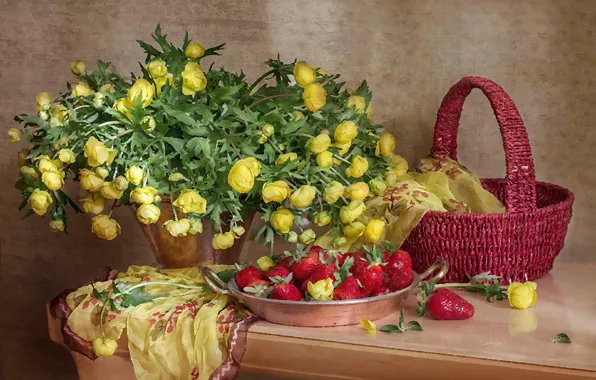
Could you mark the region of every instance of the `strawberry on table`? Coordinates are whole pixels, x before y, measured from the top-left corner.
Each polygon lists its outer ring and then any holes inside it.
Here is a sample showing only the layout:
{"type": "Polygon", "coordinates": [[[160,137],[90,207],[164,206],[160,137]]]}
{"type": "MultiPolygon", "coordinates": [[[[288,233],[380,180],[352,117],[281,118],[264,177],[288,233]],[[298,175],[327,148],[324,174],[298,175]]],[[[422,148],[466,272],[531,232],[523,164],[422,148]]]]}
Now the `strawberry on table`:
{"type": "Polygon", "coordinates": [[[295,301],[300,301],[302,298],[302,294],[298,288],[292,284],[278,284],[274,286],[271,294],[270,299],[286,300],[295,301]]]}
{"type": "Polygon", "coordinates": [[[413,274],[411,257],[406,251],[398,250],[390,256],[390,258],[384,269],[385,274],[384,283],[392,292],[408,287],[413,281],[413,274]]]}
{"type": "MultiPolygon", "coordinates": [[[[353,270],[353,274],[362,286],[362,293],[366,296],[375,289],[379,287],[383,284],[383,278],[384,274],[383,269],[383,256],[376,244],[372,249],[365,248],[366,254],[365,256],[367,265],[363,265],[359,263],[357,267],[353,270]]],[[[356,266],[357,259],[355,258],[354,266],[356,266]]]]}
{"type": "MultiPolygon", "coordinates": [[[[277,266],[269,270],[264,273],[265,279],[266,279],[271,283],[273,282],[273,278],[277,277],[281,278],[285,278],[291,273],[289,269],[286,267],[281,266],[277,266]]],[[[292,277],[290,284],[291,283],[292,285],[294,281],[292,277]]]]}
{"type": "Polygon", "coordinates": [[[263,280],[255,280],[248,286],[243,288],[244,292],[250,295],[261,298],[267,298],[271,293],[272,288],[267,281],[263,280]]]}
{"type": "Polygon", "coordinates": [[[324,252],[317,249],[306,252],[306,251],[300,249],[293,253],[286,253],[286,255],[291,255],[293,259],[293,263],[291,264],[290,269],[296,282],[302,283],[309,277],[312,272],[322,265],[321,257],[324,252]]]}
{"type": "Polygon", "coordinates": [[[239,270],[236,275],[236,282],[239,288],[243,289],[248,286],[249,286],[255,281],[264,279],[264,273],[259,269],[253,266],[248,266],[243,269],[239,270]]]}
{"type": "MultiPolygon", "coordinates": [[[[445,288],[440,288],[432,291],[426,302],[426,311],[433,319],[440,320],[459,320],[471,318],[474,314],[474,306],[457,294],[450,290],[445,288]]],[[[422,309],[422,313],[424,313],[424,309],[422,309]]],[[[421,305],[422,308],[425,305],[421,305]]]]}

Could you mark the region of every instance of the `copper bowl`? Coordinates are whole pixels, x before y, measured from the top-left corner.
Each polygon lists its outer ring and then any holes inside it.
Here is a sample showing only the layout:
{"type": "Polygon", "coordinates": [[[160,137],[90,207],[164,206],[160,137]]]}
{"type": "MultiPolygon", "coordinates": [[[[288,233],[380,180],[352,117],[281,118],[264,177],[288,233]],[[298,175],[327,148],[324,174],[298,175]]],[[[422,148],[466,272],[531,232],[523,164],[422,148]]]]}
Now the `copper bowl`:
{"type": "Polygon", "coordinates": [[[354,300],[320,302],[316,301],[292,301],[274,300],[256,297],[243,293],[238,287],[234,278],[226,284],[209,268],[205,267],[201,269],[203,277],[210,288],[217,293],[232,296],[245,305],[256,315],[270,322],[285,325],[308,327],[328,327],[358,324],[361,318],[375,320],[385,317],[399,310],[401,303],[419,284],[422,279],[431,282],[439,281],[447,272],[450,264],[440,259],[420,275],[415,272],[412,284],[406,288],[389,294],[354,300]],[[429,279],[426,278],[438,270],[436,274],[429,279]]]}

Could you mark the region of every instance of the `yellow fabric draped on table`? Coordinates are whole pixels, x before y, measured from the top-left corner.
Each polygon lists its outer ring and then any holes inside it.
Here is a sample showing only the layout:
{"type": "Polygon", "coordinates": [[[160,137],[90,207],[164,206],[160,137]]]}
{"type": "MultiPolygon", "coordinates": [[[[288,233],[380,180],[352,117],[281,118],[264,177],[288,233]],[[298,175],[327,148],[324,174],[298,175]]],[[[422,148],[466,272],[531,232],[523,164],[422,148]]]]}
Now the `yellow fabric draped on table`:
{"type": "MultiPolygon", "coordinates": [[[[109,306],[105,309],[103,328],[106,339],[119,340],[125,328],[128,339],[128,347],[136,375],[139,380],[152,380],[183,379],[201,380],[208,379],[230,358],[230,343],[237,343],[229,338],[236,323],[249,317],[250,312],[228,297],[216,294],[207,288],[198,268],[172,269],[158,269],[146,266],[132,266],[125,272],[119,273],[116,281],[129,288],[142,282],[173,282],[194,288],[189,289],[157,284],[143,287],[144,294],[158,298],[132,307],[121,307],[116,311],[109,306]]],[[[72,311],[66,322],[73,332],[86,341],[92,341],[101,337],[100,315],[103,303],[95,296],[91,285],[87,285],[69,294],[65,300],[72,311]]],[[[93,283],[97,292],[113,291],[113,281],[93,283]]],[[[211,266],[216,272],[229,267],[211,266]]]]}

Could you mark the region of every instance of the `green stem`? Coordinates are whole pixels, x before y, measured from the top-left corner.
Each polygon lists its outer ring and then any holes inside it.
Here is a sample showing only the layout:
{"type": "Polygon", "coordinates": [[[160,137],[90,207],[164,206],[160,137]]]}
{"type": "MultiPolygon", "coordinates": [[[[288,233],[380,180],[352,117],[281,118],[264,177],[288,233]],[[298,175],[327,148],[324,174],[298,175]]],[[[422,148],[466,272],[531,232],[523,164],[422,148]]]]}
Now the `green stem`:
{"type": "Polygon", "coordinates": [[[282,151],[278,148],[276,143],[271,141],[268,141],[268,142],[278,153],[283,154],[283,151],[282,151]]]}
{"type": "Polygon", "coordinates": [[[345,179],[339,172],[332,167],[329,169],[336,174],[339,178],[345,182],[345,184],[349,186],[350,184],[350,182],[345,179]]]}
{"type": "Polygon", "coordinates": [[[268,76],[274,73],[275,73],[275,69],[271,69],[262,75],[258,78],[249,86],[248,90],[249,94],[250,94],[252,90],[256,87],[256,85],[266,78],[268,76]]]}
{"type": "Polygon", "coordinates": [[[295,94],[275,94],[277,95],[273,95],[266,97],[262,98],[257,101],[249,106],[247,107],[250,108],[264,101],[277,98],[284,97],[288,97],[295,96],[295,94]]]}
{"type": "Polygon", "coordinates": [[[303,137],[314,138],[314,136],[308,134],[300,133],[292,133],[287,135],[288,136],[301,136],[303,137]]]}
{"type": "Polygon", "coordinates": [[[174,193],[171,193],[170,197],[172,206],[172,210],[174,215],[175,220],[178,221],[178,217],[177,213],[176,208],[174,205],[174,193]]]}
{"type": "Polygon", "coordinates": [[[333,157],[338,159],[342,161],[351,165],[353,163],[346,159],[345,159],[342,157],[338,155],[334,154],[333,153],[333,157]]]}

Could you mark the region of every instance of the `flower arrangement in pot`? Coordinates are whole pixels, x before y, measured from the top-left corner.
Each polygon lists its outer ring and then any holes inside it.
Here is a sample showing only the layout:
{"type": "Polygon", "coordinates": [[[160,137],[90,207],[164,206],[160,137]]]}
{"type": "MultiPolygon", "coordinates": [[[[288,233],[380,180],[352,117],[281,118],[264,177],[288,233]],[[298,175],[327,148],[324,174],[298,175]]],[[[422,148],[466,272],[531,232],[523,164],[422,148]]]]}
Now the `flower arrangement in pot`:
{"type": "Polygon", "coordinates": [[[243,75],[210,66],[206,71],[201,65],[203,58],[220,55],[223,45],[206,49],[186,36],[181,47],[170,44],[158,26],[154,33],[155,46],[139,41],[146,54],[140,75],[122,76],[112,64],[98,61],[96,70],[89,70],[81,60],[73,62],[71,69],[79,82],[55,98],[45,91],[36,96],[38,114],[15,117],[24,127],[8,131],[13,143],[25,136],[31,147],[19,151],[20,178],[16,185],[22,192],[21,210],[29,205],[29,214],[51,215],[50,227],[56,231],[67,231],[67,207],[95,215],[91,221],[91,231],[102,239],[113,240],[121,233],[121,226],[111,213],[118,206],[134,206],[138,220],[143,226],[153,226],[171,238],[184,239],[210,230],[210,246],[217,250],[228,250],[245,232],[246,223],[256,211],[262,211],[266,223],[259,233],[271,245],[276,234],[292,242],[311,243],[315,237],[311,229],[298,233],[290,231],[294,220],[305,214],[318,226],[332,226],[337,236],[363,211],[363,200],[372,193],[379,194],[390,179],[394,138],[372,122],[371,95],[365,82],[355,91],[346,90],[336,81],[339,75],[330,75],[303,62],[285,63],[278,60],[267,61],[270,70],[250,85],[243,75]],[[77,182],[89,193],[77,203],[63,190],[67,178],[77,182]],[[275,78],[273,86],[262,80],[275,78]]]}

